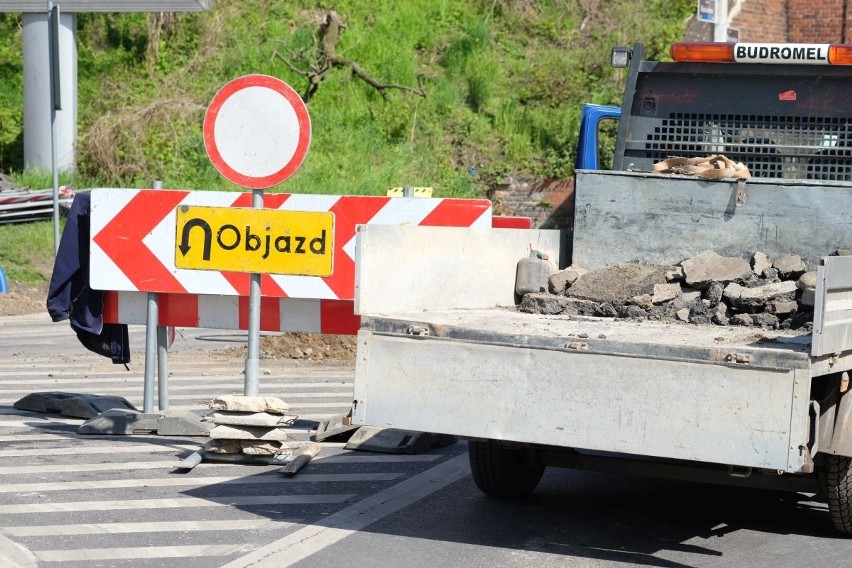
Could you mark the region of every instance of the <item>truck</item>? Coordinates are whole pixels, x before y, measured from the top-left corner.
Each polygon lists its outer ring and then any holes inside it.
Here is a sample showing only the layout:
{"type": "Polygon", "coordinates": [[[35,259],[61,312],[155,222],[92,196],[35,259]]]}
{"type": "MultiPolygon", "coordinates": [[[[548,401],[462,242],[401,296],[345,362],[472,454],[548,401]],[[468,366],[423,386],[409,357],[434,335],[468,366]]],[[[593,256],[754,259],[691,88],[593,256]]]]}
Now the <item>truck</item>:
{"type": "Polygon", "coordinates": [[[852,46],[724,43],[678,43],[671,47],[671,61],[647,61],[641,44],[613,50],[613,62],[627,67],[622,107],[593,109],[584,126],[573,197],[573,224],[559,229],[472,229],[400,226],[359,226],[356,249],[356,311],[360,316],[351,418],[353,424],[443,434],[467,439],[472,478],[483,493],[500,498],[523,498],[535,489],[546,467],[664,476],[675,479],[813,494],[827,503],[833,525],[842,535],[852,535],[852,401],[848,377],[852,364],[852,138],[852,46]],[[518,308],[521,262],[550,262],[549,274],[576,267],[591,270],[622,265],[673,266],[708,251],[728,259],[797,255],[817,278],[812,292],[812,322],[797,326],[748,326],[576,313],[529,313],[518,308]],[[653,171],[672,157],[698,159],[719,155],[748,168],[749,177],[711,177],[653,171]],[[619,120],[612,170],[596,169],[595,122],[606,119],[619,120]]]}

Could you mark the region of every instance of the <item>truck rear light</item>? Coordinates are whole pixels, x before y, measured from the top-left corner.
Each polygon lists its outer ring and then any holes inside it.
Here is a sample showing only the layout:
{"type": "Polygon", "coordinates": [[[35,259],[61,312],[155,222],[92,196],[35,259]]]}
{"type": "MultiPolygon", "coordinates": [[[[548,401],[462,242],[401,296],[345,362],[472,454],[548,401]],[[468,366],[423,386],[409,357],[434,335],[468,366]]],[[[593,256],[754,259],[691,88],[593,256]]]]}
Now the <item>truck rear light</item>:
{"type": "Polygon", "coordinates": [[[683,62],[734,62],[734,43],[696,42],[679,42],[671,45],[670,50],[670,56],[674,61],[683,62]]]}
{"type": "Polygon", "coordinates": [[[830,65],[852,65],[852,44],[797,44],[775,43],[737,43],[705,42],[680,42],[670,45],[670,56],[674,61],[683,62],[732,63],[788,64],[830,65]]]}
{"type": "Polygon", "coordinates": [[[852,65],[852,45],[848,44],[834,44],[829,47],[829,53],[828,55],[829,63],[833,65],[852,65]]]}

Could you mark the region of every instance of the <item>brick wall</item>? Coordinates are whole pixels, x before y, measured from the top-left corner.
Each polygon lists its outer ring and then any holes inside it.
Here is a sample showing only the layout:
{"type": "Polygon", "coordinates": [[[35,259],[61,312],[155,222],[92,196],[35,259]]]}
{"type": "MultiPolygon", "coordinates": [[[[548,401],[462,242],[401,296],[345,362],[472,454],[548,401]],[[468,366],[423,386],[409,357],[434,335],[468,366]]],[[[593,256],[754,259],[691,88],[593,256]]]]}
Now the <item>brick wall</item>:
{"type": "Polygon", "coordinates": [[[849,0],[787,0],[787,10],[789,41],[804,43],[841,43],[850,41],[849,28],[852,4],[849,0]]]}
{"type": "Polygon", "coordinates": [[[532,218],[532,228],[557,229],[565,229],[573,227],[573,195],[574,191],[573,180],[548,179],[543,181],[523,176],[508,177],[505,182],[495,186],[489,191],[488,196],[492,201],[494,214],[522,216],[532,218]]]}
{"type": "MultiPolygon", "coordinates": [[[[795,41],[788,38],[787,7],[789,0],[743,0],[737,5],[737,0],[729,0],[729,9],[734,16],[730,23],[730,27],[740,29],[739,40],[743,42],[778,42],[795,41]]],[[[821,0],[810,0],[812,4],[821,0]]]]}
{"type": "MultiPolygon", "coordinates": [[[[744,42],[844,43],[852,41],[852,0],[728,0],[729,12],[732,16],[729,26],[740,30],[739,39],[744,42]]],[[[693,19],[685,34],[685,41],[713,41],[713,26],[693,19]]]]}

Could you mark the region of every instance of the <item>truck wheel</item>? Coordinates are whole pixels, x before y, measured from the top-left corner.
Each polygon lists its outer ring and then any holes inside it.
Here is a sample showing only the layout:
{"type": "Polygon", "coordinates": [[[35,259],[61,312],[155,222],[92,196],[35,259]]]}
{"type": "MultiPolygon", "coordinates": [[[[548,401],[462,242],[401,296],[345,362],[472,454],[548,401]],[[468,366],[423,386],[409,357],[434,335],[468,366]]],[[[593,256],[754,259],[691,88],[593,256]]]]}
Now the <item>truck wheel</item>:
{"type": "Polygon", "coordinates": [[[545,466],[533,462],[533,453],[522,449],[510,449],[504,448],[501,442],[493,440],[470,440],[469,445],[469,459],[474,480],[479,489],[484,493],[491,496],[503,498],[517,498],[527,496],[535,489],[543,474],[545,466]]]}
{"type": "Polygon", "coordinates": [[[827,500],[833,524],[838,531],[846,535],[852,535],[852,458],[834,455],[828,455],[826,464],[827,500]]]}

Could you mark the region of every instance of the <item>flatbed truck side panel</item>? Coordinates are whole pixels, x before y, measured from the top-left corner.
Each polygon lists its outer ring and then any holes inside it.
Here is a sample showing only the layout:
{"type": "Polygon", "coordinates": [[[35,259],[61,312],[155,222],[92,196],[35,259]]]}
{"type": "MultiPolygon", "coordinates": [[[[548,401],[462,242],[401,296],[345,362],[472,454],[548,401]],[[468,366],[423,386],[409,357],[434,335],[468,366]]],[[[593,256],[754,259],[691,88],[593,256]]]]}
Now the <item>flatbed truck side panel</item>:
{"type": "Polygon", "coordinates": [[[801,471],[806,453],[799,448],[809,442],[807,429],[809,373],[806,369],[777,369],[612,355],[571,350],[552,350],[435,338],[380,334],[364,330],[359,333],[359,357],[356,365],[354,423],[492,439],[792,471],[801,471]]]}

